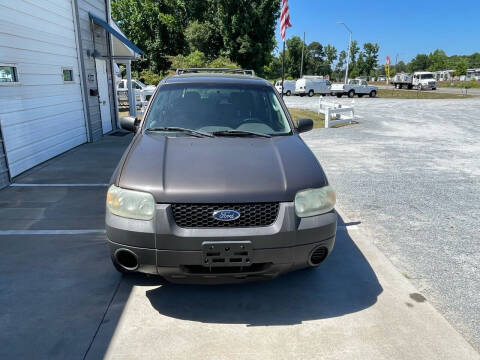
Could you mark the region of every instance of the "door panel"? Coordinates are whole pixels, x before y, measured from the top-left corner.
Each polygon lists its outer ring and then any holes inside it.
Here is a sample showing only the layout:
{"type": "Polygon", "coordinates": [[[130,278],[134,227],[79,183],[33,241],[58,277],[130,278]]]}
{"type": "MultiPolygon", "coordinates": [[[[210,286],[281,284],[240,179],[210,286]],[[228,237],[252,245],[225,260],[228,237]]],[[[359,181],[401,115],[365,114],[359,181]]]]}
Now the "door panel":
{"type": "Polygon", "coordinates": [[[102,123],[103,134],[112,131],[112,126],[109,96],[107,75],[106,60],[99,59],[95,59],[96,65],[97,80],[98,92],[99,103],[102,123]]]}

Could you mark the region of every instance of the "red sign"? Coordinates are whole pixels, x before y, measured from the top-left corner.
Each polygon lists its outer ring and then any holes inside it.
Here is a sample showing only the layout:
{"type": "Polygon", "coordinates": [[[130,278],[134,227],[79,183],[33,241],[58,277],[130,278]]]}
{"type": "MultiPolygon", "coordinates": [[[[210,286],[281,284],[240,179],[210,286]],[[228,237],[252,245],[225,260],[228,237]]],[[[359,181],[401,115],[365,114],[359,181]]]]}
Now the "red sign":
{"type": "Polygon", "coordinates": [[[386,65],[390,65],[390,57],[388,56],[386,56],[386,65]]]}

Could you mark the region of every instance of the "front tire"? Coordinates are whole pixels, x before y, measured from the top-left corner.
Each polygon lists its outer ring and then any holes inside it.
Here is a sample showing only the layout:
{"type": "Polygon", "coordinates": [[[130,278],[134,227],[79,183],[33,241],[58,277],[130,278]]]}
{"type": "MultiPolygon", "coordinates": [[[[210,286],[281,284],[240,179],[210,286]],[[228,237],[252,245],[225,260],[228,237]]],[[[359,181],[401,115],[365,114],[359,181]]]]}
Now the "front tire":
{"type": "Polygon", "coordinates": [[[355,92],[353,89],[348,92],[348,96],[349,98],[353,98],[355,94],[355,92]]]}
{"type": "Polygon", "coordinates": [[[288,90],[287,89],[286,96],[291,96],[291,92],[292,91],[288,90]]]}
{"type": "Polygon", "coordinates": [[[375,98],[377,94],[378,93],[374,90],[373,90],[369,93],[369,97],[371,98],[375,98]]]}
{"type": "Polygon", "coordinates": [[[314,91],[313,90],[309,90],[308,95],[310,97],[312,97],[314,95],[314,91]]]}

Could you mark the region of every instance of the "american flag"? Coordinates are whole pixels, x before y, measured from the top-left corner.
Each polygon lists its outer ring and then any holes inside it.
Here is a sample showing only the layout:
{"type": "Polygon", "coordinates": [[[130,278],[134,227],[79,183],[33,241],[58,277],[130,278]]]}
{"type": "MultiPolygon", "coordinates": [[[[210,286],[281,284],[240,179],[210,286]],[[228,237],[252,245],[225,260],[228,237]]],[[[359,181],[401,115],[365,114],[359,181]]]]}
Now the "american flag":
{"type": "Polygon", "coordinates": [[[281,25],[281,35],[282,41],[285,41],[286,30],[287,28],[292,26],[290,22],[290,16],[289,11],[288,0],[282,0],[281,15],[280,19],[281,25]]]}

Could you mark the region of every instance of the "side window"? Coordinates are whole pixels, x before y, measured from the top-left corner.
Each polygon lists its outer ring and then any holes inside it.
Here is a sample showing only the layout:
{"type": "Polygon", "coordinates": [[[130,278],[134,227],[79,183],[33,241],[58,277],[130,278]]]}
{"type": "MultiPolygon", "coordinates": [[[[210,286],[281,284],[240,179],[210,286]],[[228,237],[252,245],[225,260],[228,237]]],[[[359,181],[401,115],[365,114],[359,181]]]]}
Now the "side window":
{"type": "Polygon", "coordinates": [[[5,85],[19,83],[18,75],[17,71],[17,67],[12,65],[6,65],[0,64],[0,84],[4,84],[5,85]]]}
{"type": "Polygon", "coordinates": [[[361,84],[362,85],[367,86],[368,85],[366,81],[364,79],[361,84]]]}
{"type": "Polygon", "coordinates": [[[63,69],[62,67],[62,74],[63,80],[65,83],[74,82],[73,73],[73,69],[68,67],[64,67],[63,69]]]}

